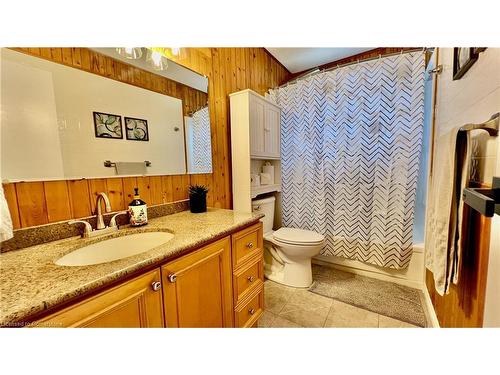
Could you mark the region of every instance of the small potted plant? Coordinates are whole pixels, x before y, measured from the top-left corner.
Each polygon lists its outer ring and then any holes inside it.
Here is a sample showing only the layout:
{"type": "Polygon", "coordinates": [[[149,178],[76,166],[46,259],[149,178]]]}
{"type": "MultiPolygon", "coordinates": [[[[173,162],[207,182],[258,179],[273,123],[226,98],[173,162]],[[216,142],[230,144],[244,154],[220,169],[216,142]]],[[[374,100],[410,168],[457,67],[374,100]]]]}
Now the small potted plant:
{"type": "Polygon", "coordinates": [[[198,185],[189,185],[189,189],[190,209],[192,213],[199,213],[206,212],[207,210],[206,196],[208,192],[208,188],[206,186],[198,185]]]}

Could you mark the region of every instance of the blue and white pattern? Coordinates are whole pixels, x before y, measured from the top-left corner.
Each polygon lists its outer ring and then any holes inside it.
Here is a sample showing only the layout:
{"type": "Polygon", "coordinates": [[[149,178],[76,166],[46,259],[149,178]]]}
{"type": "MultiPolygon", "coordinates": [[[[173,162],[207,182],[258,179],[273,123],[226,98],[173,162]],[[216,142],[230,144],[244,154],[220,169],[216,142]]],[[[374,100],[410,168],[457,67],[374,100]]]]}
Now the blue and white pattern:
{"type": "Polygon", "coordinates": [[[188,157],[188,173],[212,173],[211,136],[210,119],[208,105],[199,109],[192,114],[190,125],[187,128],[187,143],[189,156],[188,157]]]}
{"type": "Polygon", "coordinates": [[[406,268],[412,255],[412,230],[419,161],[422,143],[424,103],[424,58],[421,52],[413,52],[361,63],[314,75],[270,92],[269,96],[282,108],[281,119],[282,191],[283,225],[317,231],[325,235],[327,244],[321,254],[339,256],[391,268],[406,268]]]}

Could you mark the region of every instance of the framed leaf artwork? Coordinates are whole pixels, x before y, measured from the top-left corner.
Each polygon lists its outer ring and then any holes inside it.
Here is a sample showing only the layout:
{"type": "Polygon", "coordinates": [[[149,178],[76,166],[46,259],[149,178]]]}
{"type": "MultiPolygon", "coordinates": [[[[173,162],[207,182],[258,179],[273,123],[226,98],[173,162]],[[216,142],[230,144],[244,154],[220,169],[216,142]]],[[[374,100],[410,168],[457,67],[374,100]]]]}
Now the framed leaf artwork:
{"type": "Polygon", "coordinates": [[[149,141],[148,125],[147,120],[135,118],[125,117],[126,137],[127,140],[144,141],[149,141]]]}
{"type": "Polygon", "coordinates": [[[95,131],[95,136],[98,138],[123,139],[123,135],[122,126],[121,116],[117,115],[99,112],[93,112],[94,125],[95,131]]]}

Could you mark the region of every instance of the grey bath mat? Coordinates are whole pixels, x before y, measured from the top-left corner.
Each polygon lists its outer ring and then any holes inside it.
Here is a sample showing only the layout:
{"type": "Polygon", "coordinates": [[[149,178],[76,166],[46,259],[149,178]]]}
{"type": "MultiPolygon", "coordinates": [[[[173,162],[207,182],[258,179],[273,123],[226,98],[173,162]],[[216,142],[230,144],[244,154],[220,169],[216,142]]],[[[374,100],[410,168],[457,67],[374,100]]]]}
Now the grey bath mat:
{"type": "Polygon", "coordinates": [[[383,281],[350,273],[327,267],[313,265],[313,272],[314,282],[309,290],[314,293],[321,295],[383,315],[399,320],[407,322],[417,326],[423,327],[427,327],[425,315],[420,296],[422,292],[418,290],[390,282],[383,281]]]}

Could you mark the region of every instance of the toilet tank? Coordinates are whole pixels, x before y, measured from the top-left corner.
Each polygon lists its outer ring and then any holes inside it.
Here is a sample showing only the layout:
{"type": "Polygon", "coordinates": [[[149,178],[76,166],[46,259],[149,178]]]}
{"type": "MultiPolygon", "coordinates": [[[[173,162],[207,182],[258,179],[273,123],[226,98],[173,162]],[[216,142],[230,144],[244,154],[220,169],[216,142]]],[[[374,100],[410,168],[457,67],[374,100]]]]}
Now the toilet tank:
{"type": "Polygon", "coordinates": [[[261,199],[257,199],[252,201],[252,211],[255,213],[261,213],[266,216],[260,220],[263,222],[263,232],[266,233],[272,231],[273,227],[274,218],[275,200],[275,196],[270,197],[261,199]]]}

